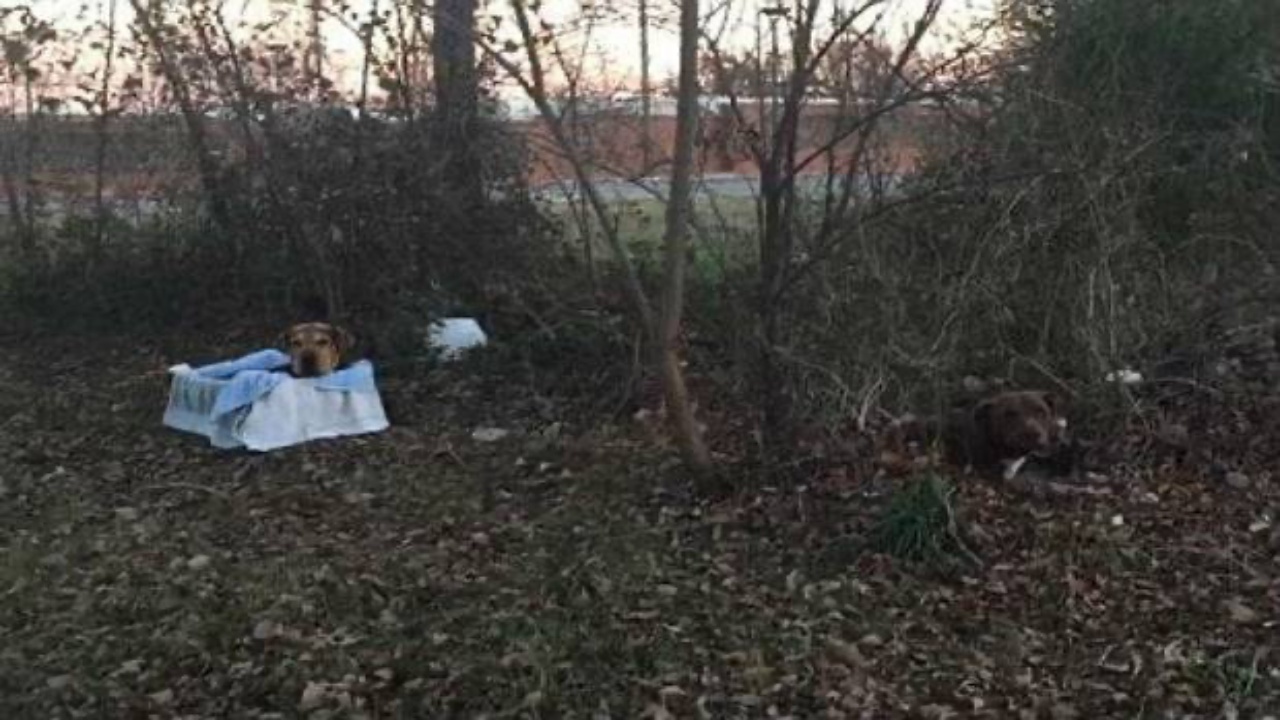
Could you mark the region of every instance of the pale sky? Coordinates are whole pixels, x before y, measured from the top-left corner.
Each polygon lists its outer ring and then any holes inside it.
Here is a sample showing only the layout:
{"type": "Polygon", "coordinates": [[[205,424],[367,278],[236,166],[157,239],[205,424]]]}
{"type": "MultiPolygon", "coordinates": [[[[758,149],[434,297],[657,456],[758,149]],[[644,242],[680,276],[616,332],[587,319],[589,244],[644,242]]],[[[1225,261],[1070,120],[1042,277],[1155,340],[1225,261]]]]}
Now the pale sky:
{"type": "MultiPolygon", "coordinates": [[[[630,19],[610,25],[597,25],[592,29],[586,54],[587,72],[605,86],[637,86],[639,73],[639,36],[630,19]]],[[[359,66],[360,42],[350,30],[332,19],[324,25],[329,71],[342,71],[341,85],[354,88],[359,66]]],[[[949,45],[945,29],[963,27],[980,17],[990,14],[993,0],[944,0],[942,17],[925,50],[939,50],[949,45]]],[[[104,18],[110,0],[28,0],[38,16],[54,19],[61,25],[75,24],[79,8],[87,8],[89,18],[104,18]]],[[[675,73],[677,66],[677,38],[671,29],[656,28],[650,31],[651,74],[656,82],[675,73]]],[[[730,4],[732,16],[728,33],[729,43],[750,47],[755,41],[758,10],[767,0],[738,0],[730,4]]],[[[902,37],[927,0],[885,0],[882,6],[885,16],[880,26],[890,41],[902,37]]],[[[258,19],[268,17],[272,9],[295,8],[301,19],[306,0],[226,0],[227,16],[233,18],[238,11],[258,19]]],[[[557,23],[576,15],[583,0],[544,0],[543,17],[557,23]]],[[[127,0],[116,0],[119,24],[127,23],[133,13],[127,0]]],[[[501,13],[508,0],[482,0],[482,13],[501,13]]],[[[666,6],[668,16],[674,15],[673,0],[650,0],[652,15],[666,6]]],[[[367,16],[370,0],[348,0],[352,10],[367,16]]],[[[637,0],[614,0],[622,7],[634,8],[637,0]]],[[[704,8],[723,7],[724,3],[702,0],[704,8]]],[[[847,7],[859,0],[837,0],[847,7]]],[[[581,43],[582,32],[573,36],[581,43]]],[[[722,14],[716,22],[724,22],[722,14]]]]}

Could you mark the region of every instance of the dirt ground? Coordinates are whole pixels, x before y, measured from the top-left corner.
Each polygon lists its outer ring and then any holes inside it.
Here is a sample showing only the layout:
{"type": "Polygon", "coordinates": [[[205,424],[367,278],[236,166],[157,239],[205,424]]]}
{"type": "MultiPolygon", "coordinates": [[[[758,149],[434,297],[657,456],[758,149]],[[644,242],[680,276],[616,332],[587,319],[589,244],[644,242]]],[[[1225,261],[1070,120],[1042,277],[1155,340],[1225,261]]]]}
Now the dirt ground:
{"type": "Polygon", "coordinates": [[[895,485],[829,469],[802,483],[770,488],[742,473],[741,489],[713,500],[693,494],[677,462],[624,418],[614,423],[521,391],[516,381],[490,368],[462,367],[385,377],[381,389],[402,420],[384,434],[319,443],[265,455],[211,450],[202,439],[162,428],[166,363],[214,358],[227,348],[85,338],[0,343],[0,714],[7,718],[635,718],[1202,718],[1280,716],[1280,482],[1265,452],[1221,475],[1192,463],[1133,463],[1115,467],[1109,495],[1036,499],[981,482],[959,481],[956,502],[978,563],[945,573],[870,551],[864,541],[895,485]],[[511,431],[495,443],[472,439],[480,426],[511,431]]]}

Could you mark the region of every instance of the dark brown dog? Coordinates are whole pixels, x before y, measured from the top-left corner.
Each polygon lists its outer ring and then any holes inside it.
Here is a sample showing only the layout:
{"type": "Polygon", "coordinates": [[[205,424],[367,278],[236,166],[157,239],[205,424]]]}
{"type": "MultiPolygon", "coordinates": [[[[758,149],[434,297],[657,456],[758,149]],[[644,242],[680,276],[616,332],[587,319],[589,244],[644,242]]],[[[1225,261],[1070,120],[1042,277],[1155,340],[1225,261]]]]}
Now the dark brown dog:
{"type": "Polygon", "coordinates": [[[351,348],[353,343],[351,335],[341,327],[321,322],[308,322],[291,326],[283,335],[283,340],[291,359],[290,370],[295,377],[315,377],[330,374],[342,366],[346,354],[351,348]]]}
{"type": "Polygon", "coordinates": [[[1058,401],[1051,393],[1040,391],[1005,391],[969,406],[954,409],[942,418],[915,419],[911,417],[899,422],[894,443],[908,454],[913,447],[925,451],[937,445],[948,463],[985,472],[1002,469],[1005,478],[1012,478],[1029,457],[1050,458],[1058,453],[1065,438],[1066,422],[1058,410],[1058,401]]]}

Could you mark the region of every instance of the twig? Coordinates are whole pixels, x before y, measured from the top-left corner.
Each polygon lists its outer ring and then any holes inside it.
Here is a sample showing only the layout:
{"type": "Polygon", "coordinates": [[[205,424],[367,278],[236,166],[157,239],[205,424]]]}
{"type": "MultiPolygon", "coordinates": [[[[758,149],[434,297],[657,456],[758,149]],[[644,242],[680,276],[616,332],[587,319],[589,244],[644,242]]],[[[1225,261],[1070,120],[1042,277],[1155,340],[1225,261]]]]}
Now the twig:
{"type": "Polygon", "coordinates": [[[957,520],[949,498],[940,486],[935,485],[935,491],[939,493],[947,518],[947,532],[957,547],[976,567],[981,568],[984,564],[979,556],[966,544],[961,536],[957,520]]]}

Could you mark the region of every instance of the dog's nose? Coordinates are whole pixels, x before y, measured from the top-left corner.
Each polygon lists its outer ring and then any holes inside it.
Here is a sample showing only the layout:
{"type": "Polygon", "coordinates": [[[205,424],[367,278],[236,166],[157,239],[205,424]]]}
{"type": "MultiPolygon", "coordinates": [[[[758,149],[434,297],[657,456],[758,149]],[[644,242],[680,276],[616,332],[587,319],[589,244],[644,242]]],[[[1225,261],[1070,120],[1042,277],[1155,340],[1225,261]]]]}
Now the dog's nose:
{"type": "Polygon", "coordinates": [[[1031,427],[1025,432],[1024,437],[1031,448],[1042,449],[1048,447],[1050,443],[1050,438],[1049,434],[1044,428],[1036,427],[1031,427]]]}

